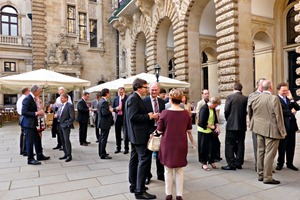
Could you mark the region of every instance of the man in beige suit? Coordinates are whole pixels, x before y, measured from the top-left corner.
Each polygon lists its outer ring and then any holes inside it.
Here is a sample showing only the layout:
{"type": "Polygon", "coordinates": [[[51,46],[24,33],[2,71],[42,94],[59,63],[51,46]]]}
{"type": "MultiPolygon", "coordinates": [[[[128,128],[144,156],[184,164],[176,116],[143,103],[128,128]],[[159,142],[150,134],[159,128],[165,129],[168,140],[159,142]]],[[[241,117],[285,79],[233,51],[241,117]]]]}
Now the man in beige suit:
{"type": "Polygon", "coordinates": [[[255,97],[253,99],[249,106],[250,130],[256,133],[257,135],[258,152],[257,153],[257,164],[258,180],[266,184],[278,184],[281,182],[272,178],[272,171],[274,159],[277,151],[280,139],[283,139],[286,135],[286,131],[284,126],[283,115],[281,106],[279,98],[271,93],[274,89],[270,80],[266,80],[262,82],[262,86],[263,92],[255,97]]]}

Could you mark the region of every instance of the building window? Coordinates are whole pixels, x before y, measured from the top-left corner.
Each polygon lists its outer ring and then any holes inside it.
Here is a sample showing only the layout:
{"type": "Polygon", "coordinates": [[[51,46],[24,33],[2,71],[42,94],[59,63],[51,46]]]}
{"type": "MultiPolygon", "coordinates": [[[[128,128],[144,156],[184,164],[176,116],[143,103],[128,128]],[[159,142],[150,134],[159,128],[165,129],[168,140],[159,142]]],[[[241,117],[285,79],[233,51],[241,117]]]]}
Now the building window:
{"type": "Polygon", "coordinates": [[[76,17],[75,14],[76,14],[75,10],[75,6],[72,6],[68,5],[67,10],[67,17],[68,29],[68,33],[75,34],[76,32],[75,26],[76,20],[75,21],[76,17]]]}
{"type": "Polygon", "coordinates": [[[90,35],[90,47],[97,47],[97,20],[91,20],[89,21],[90,35]]]}
{"type": "Polygon", "coordinates": [[[4,62],[4,71],[7,72],[16,72],[16,63],[14,62],[4,62]]]}
{"type": "Polygon", "coordinates": [[[8,6],[6,6],[1,9],[0,17],[1,15],[1,22],[0,20],[1,25],[0,27],[1,31],[1,35],[17,36],[18,34],[18,17],[16,9],[13,9],[15,8],[8,6]]]}
{"type": "Polygon", "coordinates": [[[84,13],[79,13],[79,40],[82,41],[86,41],[87,37],[86,35],[87,31],[86,20],[86,14],[84,13]]]}
{"type": "Polygon", "coordinates": [[[15,105],[17,101],[17,95],[15,94],[11,95],[13,94],[4,94],[4,105],[15,105]]]}
{"type": "Polygon", "coordinates": [[[175,79],[176,78],[175,71],[176,71],[175,68],[175,61],[174,63],[175,59],[176,58],[172,58],[172,60],[171,58],[169,62],[168,66],[169,64],[168,70],[169,78],[175,79]]]}
{"type": "Polygon", "coordinates": [[[297,13],[294,9],[294,7],[293,6],[289,12],[288,12],[286,20],[287,30],[287,45],[293,44],[295,43],[295,39],[299,34],[294,30],[296,29],[294,29],[297,24],[296,20],[295,22],[295,17],[297,14],[297,13]]]}

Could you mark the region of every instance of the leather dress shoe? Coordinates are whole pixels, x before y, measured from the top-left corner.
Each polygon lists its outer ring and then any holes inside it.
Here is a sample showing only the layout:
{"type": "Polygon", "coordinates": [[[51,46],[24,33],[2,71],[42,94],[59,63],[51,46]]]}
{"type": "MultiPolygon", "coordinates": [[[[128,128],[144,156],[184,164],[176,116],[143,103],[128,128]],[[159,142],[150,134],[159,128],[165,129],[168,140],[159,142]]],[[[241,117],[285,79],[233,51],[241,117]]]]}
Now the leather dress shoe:
{"type": "Polygon", "coordinates": [[[113,153],[117,154],[121,152],[120,150],[117,150],[113,153]]]}
{"type": "Polygon", "coordinates": [[[148,193],[147,192],[144,192],[140,193],[135,193],[135,198],[138,199],[156,199],[156,196],[148,193]]]}
{"type": "Polygon", "coordinates": [[[277,165],[276,168],[276,170],[282,170],[283,166],[277,165]]]}
{"type": "Polygon", "coordinates": [[[157,177],[157,180],[164,181],[165,181],[165,180],[164,176],[160,177],[161,176],[157,177]]]}
{"type": "Polygon", "coordinates": [[[30,160],[29,159],[28,164],[33,165],[40,165],[42,163],[37,161],[37,160],[30,160]]]}
{"type": "Polygon", "coordinates": [[[67,159],[67,156],[62,156],[64,157],[60,157],[59,160],[62,160],[67,159]]]}
{"type": "Polygon", "coordinates": [[[222,166],[221,169],[224,170],[236,170],[236,167],[232,167],[228,165],[226,166],[222,166]]]}
{"type": "Polygon", "coordinates": [[[236,165],[237,170],[238,169],[242,169],[242,165],[236,165]]]}
{"type": "Polygon", "coordinates": [[[149,185],[150,183],[150,178],[146,178],[145,181],[145,185],[149,185]]]}
{"type": "Polygon", "coordinates": [[[261,176],[259,176],[258,179],[258,181],[263,181],[263,177],[261,176]]]}
{"type": "Polygon", "coordinates": [[[54,150],[62,148],[59,146],[57,146],[52,149],[54,150]]]}
{"type": "MultiPolygon", "coordinates": [[[[134,188],[130,188],[130,193],[135,193],[135,189],[134,188]]],[[[143,191],[147,191],[149,188],[145,186],[143,189],[143,191]]]]}
{"type": "Polygon", "coordinates": [[[70,162],[72,160],[72,156],[68,156],[66,160],[64,161],[66,162],[70,162]]]}
{"type": "Polygon", "coordinates": [[[91,142],[86,142],[88,141],[84,142],[87,144],[91,144],[91,142]]]}
{"type": "Polygon", "coordinates": [[[50,158],[50,156],[46,156],[42,155],[36,158],[38,159],[36,160],[40,161],[45,160],[49,160],[50,158]]]}
{"type": "Polygon", "coordinates": [[[63,151],[64,149],[62,146],[59,150],[59,151],[63,151]]]}
{"type": "Polygon", "coordinates": [[[181,196],[176,196],[176,200],[183,200],[181,196]]]}
{"type": "Polygon", "coordinates": [[[280,181],[278,181],[274,179],[270,180],[272,181],[265,181],[262,183],[267,184],[280,184],[280,181]]]}
{"type": "Polygon", "coordinates": [[[107,156],[102,156],[101,159],[112,159],[112,157],[105,155],[107,156]]]}
{"type": "Polygon", "coordinates": [[[290,170],[298,171],[299,169],[293,165],[287,165],[287,168],[292,169],[290,170]]]}
{"type": "Polygon", "coordinates": [[[123,154],[128,154],[130,152],[127,150],[125,150],[123,154]]]}
{"type": "Polygon", "coordinates": [[[172,195],[167,195],[165,199],[166,200],[172,200],[172,195]]]}
{"type": "Polygon", "coordinates": [[[84,146],[88,146],[88,144],[86,143],[82,143],[79,145],[84,146]]]}

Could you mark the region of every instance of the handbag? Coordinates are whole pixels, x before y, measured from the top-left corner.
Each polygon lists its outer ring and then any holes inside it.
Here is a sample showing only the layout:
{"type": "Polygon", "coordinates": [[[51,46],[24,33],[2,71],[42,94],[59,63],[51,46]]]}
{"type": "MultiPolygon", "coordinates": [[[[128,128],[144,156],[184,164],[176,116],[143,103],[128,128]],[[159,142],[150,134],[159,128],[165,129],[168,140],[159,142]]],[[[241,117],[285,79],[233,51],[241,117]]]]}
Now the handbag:
{"type": "Polygon", "coordinates": [[[150,136],[147,146],[147,148],[151,151],[159,151],[161,139],[161,135],[157,134],[157,131],[154,131],[150,136]]]}

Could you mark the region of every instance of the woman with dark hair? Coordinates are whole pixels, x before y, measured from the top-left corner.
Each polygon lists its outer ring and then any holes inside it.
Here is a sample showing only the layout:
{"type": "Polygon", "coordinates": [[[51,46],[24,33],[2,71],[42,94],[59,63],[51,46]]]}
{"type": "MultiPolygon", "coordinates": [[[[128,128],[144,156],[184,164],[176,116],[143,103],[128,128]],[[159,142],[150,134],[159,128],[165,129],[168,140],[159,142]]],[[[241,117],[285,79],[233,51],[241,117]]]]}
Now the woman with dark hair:
{"type": "Polygon", "coordinates": [[[185,110],[179,106],[182,100],[183,92],[177,89],[173,89],[169,95],[171,106],[168,110],[164,110],[160,115],[157,128],[158,133],[162,134],[159,158],[165,169],[165,184],[166,200],[172,200],[173,182],[174,181],[176,185],[176,200],[182,200],[183,186],[184,178],[183,174],[184,170],[183,169],[187,164],[188,142],[188,136],[192,144],[194,144],[192,133],[192,123],[190,114],[185,110]]]}
{"type": "Polygon", "coordinates": [[[220,132],[218,121],[215,108],[219,105],[220,105],[220,99],[217,97],[212,97],[208,103],[202,106],[199,112],[198,129],[198,156],[199,160],[202,164],[202,169],[206,171],[210,170],[208,166],[209,163],[215,170],[216,166],[214,160],[216,157],[216,151],[214,147],[213,146],[213,137],[216,137],[212,134],[219,134],[220,132]]]}

